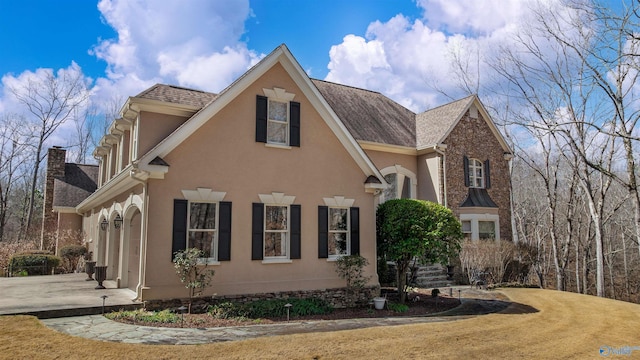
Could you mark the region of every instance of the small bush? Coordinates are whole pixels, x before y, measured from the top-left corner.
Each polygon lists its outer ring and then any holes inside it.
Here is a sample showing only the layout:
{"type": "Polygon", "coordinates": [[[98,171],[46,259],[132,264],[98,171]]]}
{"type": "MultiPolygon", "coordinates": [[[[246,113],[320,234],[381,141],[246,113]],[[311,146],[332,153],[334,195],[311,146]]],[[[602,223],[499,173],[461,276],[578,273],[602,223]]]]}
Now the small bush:
{"type": "Polygon", "coordinates": [[[405,304],[397,303],[391,303],[389,301],[387,305],[389,309],[395,312],[402,313],[406,312],[409,310],[409,306],[405,304]]]}
{"type": "Polygon", "coordinates": [[[105,314],[105,317],[112,320],[128,320],[133,322],[162,323],[176,323],[181,320],[181,316],[169,310],[164,310],[156,312],[152,311],[147,311],[142,309],[126,311],[122,310],[121,311],[105,314]]]}
{"type": "Polygon", "coordinates": [[[78,263],[81,257],[83,257],[87,252],[86,246],[78,245],[66,245],[60,248],[60,256],[66,260],[68,264],[67,270],[70,272],[76,271],[78,263]]]}
{"type": "Polygon", "coordinates": [[[17,254],[11,257],[9,265],[12,273],[16,273],[26,271],[28,275],[47,275],[52,273],[53,269],[59,266],[61,262],[61,258],[50,254],[43,254],[42,252],[17,254]]]}
{"type": "Polygon", "coordinates": [[[208,312],[211,316],[224,319],[235,318],[250,318],[254,319],[261,318],[271,318],[284,317],[288,314],[285,306],[288,302],[293,305],[290,308],[290,317],[312,315],[319,315],[331,313],[334,309],[326,301],[317,298],[301,299],[292,298],[290,299],[280,299],[260,300],[248,303],[243,303],[225,302],[210,306],[208,312]]]}

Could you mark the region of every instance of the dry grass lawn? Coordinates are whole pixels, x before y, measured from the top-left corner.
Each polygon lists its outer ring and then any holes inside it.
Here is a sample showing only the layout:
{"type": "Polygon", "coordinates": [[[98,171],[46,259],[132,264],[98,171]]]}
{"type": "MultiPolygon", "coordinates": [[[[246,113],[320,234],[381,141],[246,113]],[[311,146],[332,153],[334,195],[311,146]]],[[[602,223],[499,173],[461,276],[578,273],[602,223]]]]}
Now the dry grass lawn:
{"type": "MultiPolygon", "coordinates": [[[[470,319],[450,322],[373,328],[327,333],[306,334],[261,338],[243,341],[190,346],[136,345],[101,342],[68,336],[46,328],[35,318],[26,316],[0,317],[0,358],[15,359],[174,359],[178,358],[201,359],[221,358],[226,359],[420,359],[560,359],[598,359],[600,346],[607,345],[613,347],[640,346],[640,305],[576,294],[534,289],[501,289],[512,301],[540,309],[537,313],[514,314],[509,312],[480,316],[470,319]]],[[[640,349],[629,356],[623,358],[640,358],[640,349]]]]}

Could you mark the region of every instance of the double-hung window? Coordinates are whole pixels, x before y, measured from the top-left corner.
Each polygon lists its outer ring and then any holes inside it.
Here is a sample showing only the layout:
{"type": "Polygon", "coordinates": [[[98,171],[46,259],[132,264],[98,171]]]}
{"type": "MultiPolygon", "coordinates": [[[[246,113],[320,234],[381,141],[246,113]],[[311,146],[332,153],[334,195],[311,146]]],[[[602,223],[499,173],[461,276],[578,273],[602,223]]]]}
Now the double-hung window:
{"type": "Polygon", "coordinates": [[[289,133],[289,120],[288,103],[269,99],[268,102],[267,135],[267,143],[282,145],[288,145],[289,133]]]}
{"type": "Polygon", "coordinates": [[[275,88],[271,89],[263,89],[264,95],[257,95],[256,100],[256,142],[260,142],[277,147],[300,147],[301,107],[300,103],[293,101],[295,94],[289,93],[285,90],[280,88],[275,88]]]}
{"type": "Polygon", "coordinates": [[[203,252],[202,262],[215,263],[222,261],[229,261],[231,257],[232,204],[229,200],[224,202],[225,192],[220,192],[207,188],[198,188],[194,190],[182,190],[184,199],[174,199],[172,242],[171,253],[173,262],[175,253],[190,248],[197,248],[203,252]]]}
{"type": "Polygon", "coordinates": [[[301,206],[293,203],[296,197],[275,192],[270,194],[258,194],[261,202],[252,204],[252,237],[251,256],[252,260],[261,260],[265,263],[286,263],[292,260],[301,258],[301,206]]]}
{"type": "Polygon", "coordinates": [[[469,177],[469,181],[470,187],[477,188],[483,188],[484,186],[483,163],[476,159],[469,159],[469,172],[468,170],[469,177]]]}
{"type": "Polygon", "coordinates": [[[335,260],[342,256],[354,255],[359,254],[360,240],[360,224],[359,208],[353,206],[355,199],[348,199],[342,196],[334,196],[334,197],[323,198],[324,205],[318,205],[318,258],[322,258],[330,260],[335,260]]]}
{"type": "Polygon", "coordinates": [[[196,248],[202,251],[202,258],[214,260],[217,259],[217,203],[195,202],[189,202],[189,223],[187,243],[187,248],[196,248]]]}
{"type": "Polygon", "coordinates": [[[349,219],[349,208],[338,208],[330,207],[328,210],[329,219],[328,220],[329,227],[328,228],[328,253],[329,257],[336,257],[350,254],[349,227],[350,222],[349,219]]]}
{"type": "Polygon", "coordinates": [[[288,248],[289,244],[288,240],[289,224],[288,226],[289,212],[289,206],[275,205],[264,205],[264,258],[287,258],[289,253],[288,248]]]}

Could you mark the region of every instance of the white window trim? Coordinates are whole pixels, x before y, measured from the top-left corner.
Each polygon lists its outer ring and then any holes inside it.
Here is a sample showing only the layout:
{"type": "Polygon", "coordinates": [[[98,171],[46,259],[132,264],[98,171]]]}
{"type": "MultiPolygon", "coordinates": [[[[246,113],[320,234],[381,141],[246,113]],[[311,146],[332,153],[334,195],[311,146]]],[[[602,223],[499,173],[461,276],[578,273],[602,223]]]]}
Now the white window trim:
{"type": "MultiPolygon", "coordinates": [[[[409,198],[416,199],[417,195],[417,186],[418,186],[416,174],[401,165],[397,164],[395,165],[383,168],[380,172],[383,177],[387,175],[395,173],[397,186],[396,187],[396,199],[401,198],[404,184],[405,177],[409,177],[410,179],[411,186],[409,190],[409,198]]],[[[381,203],[381,195],[385,192],[381,192],[379,196],[376,199],[377,205],[381,203]]]]}
{"type": "Polygon", "coordinates": [[[259,194],[260,201],[264,204],[263,215],[263,242],[262,246],[263,254],[262,264],[273,264],[290,263],[294,262],[290,258],[291,228],[290,219],[291,221],[291,210],[290,206],[295,202],[295,196],[287,195],[283,193],[273,192],[270,194],[259,194]],[[268,257],[264,255],[264,241],[266,233],[266,206],[287,206],[287,230],[286,251],[287,255],[285,256],[268,257]]]}
{"type": "Polygon", "coordinates": [[[187,223],[187,230],[186,239],[187,249],[189,246],[189,235],[191,231],[190,225],[191,207],[191,203],[213,203],[216,207],[215,219],[216,227],[214,231],[213,246],[213,257],[203,258],[198,259],[198,264],[216,265],[220,265],[218,258],[218,253],[219,217],[219,203],[223,200],[226,195],[226,192],[216,192],[209,188],[198,188],[195,190],[182,190],[183,197],[188,200],[187,223]]]}
{"type": "Polygon", "coordinates": [[[469,178],[469,187],[474,188],[485,188],[485,178],[484,180],[485,174],[484,163],[478,159],[471,158],[469,161],[469,166],[468,170],[469,178]],[[480,186],[476,186],[476,181],[479,177],[480,180],[480,186]],[[480,169],[480,176],[475,176],[477,169],[480,169]]]}
{"type": "Polygon", "coordinates": [[[479,221],[495,222],[496,236],[495,240],[498,241],[500,240],[500,229],[499,216],[494,214],[460,214],[460,221],[471,221],[471,240],[476,241],[480,240],[479,235],[479,221]]]}

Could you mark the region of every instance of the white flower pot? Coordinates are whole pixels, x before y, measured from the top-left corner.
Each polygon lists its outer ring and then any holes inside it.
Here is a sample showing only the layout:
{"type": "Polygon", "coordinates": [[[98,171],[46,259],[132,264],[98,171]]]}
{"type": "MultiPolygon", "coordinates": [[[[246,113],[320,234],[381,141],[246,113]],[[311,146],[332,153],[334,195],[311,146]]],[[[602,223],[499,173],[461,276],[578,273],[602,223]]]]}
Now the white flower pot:
{"type": "Polygon", "coordinates": [[[386,299],[381,297],[377,297],[373,299],[374,305],[376,310],[382,310],[384,307],[386,300],[386,299]]]}

